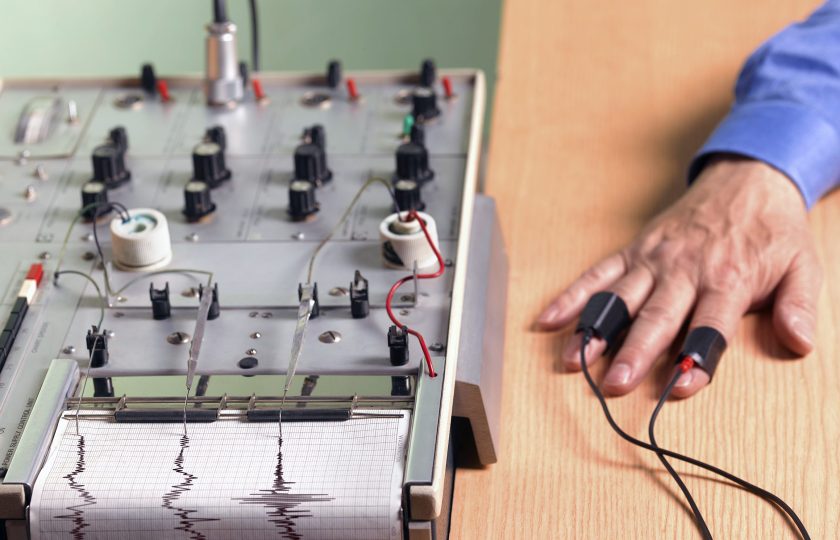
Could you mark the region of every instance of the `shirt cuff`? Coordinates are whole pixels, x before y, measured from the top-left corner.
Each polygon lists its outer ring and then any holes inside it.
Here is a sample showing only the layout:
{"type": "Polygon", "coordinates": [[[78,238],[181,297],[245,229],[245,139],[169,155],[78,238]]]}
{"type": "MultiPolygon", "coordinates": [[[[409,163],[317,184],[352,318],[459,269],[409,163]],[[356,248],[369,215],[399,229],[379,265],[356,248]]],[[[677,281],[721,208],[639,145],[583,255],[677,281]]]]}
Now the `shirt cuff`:
{"type": "Polygon", "coordinates": [[[799,189],[808,208],[812,207],[825,193],[837,185],[840,178],[840,137],[834,127],[816,112],[801,104],[785,101],[762,101],[736,105],[697,154],[689,169],[688,176],[689,184],[699,175],[709,157],[717,153],[732,153],[763,161],[777,169],[790,178],[799,189]]]}

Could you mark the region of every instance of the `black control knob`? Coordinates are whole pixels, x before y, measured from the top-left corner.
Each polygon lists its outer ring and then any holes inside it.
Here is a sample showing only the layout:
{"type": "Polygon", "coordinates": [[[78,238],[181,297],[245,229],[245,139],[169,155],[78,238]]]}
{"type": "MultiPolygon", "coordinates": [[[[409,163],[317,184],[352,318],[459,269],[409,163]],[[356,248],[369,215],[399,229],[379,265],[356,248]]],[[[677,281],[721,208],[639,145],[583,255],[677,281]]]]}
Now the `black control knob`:
{"type": "Polygon", "coordinates": [[[426,87],[432,87],[436,80],[436,66],[433,59],[426,59],[421,63],[420,76],[420,85],[426,87]]]}
{"type": "Polygon", "coordinates": [[[420,185],[416,180],[406,179],[399,179],[394,184],[394,190],[396,201],[400,211],[405,211],[414,210],[421,211],[426,207],[421,197],[420,185]]]}
{"type": "Polygon", "coordinates": [[[319,124],[316,124],[304,130],[303,137],[304,142],[314,144],[318,146],[326,152],[326,134],[323,126],[319,124]]]}
{"type": "Polygon", "coordinates": [[[415,180],[421,183],[426,182],[434,178],[434,173],[429,167],[428,151],[423,145],[412,142],[408,142],[399,146],[396,153],[396,179],[406,179],[415,180]]]}
{"type": "Polygon", "coordinates": [[[113,145],[120,149],[123,153],[127,152],[129,146],[128,137],[126,130],[123,126],[115,126],[109,133],[109,138],[113,145]]]}
{"type": "Polygon", "coordinates": [[[113,189],[121,186],[131,179],[131,175],[125,166],[124,151],[113,144],[105,144],[95,147],[92,154],[93,176],[93,180],[104,184],[107,189],[113,189]]]}
{"type": "Polygon", "coordinates": [[[294,169],[295,179],[302,180],[307,180],[317,185],[325,183],[332,179],[332,174],[327,165],[326,151],[320,146],[313,143],[304,143],[297,147],[294,154],[294,169]]]}
{"type": "Polygon", "coordinates": [[[435,92],[432,88],[420,86],[414,89],[412,96],[412,114],[417,122],[426,122],[440,115],[440,111],[437,106],[437,96],[435,92]]]}
{"type": "Polygon", "coordinates": [[[188,222],[196,222],[201,220],[215,211],[216,207],[211,198],[211,191],[206,182],[198,180],[192,180],[185,185],[184,190],[184,194],[185,204],[183,212],[188,222]]]}
{"type": "Polygon", "coordinates": [[[341,63],[337,60],[332,60],[328,63],[326,77],[327,86],[332,89],[337,88],[341,82],[342,78],[342,68],[341,63]]]}
{"type": "Polygon", "coordinates": [[[208,142],[212,142],[218,144],[221,148],[223,153],[227,150],[226,137],[226,133],[223,126],[218,125],[208,128],[205,133],[205,140],[208,142]]]}
{"type": "Polygon", "coordinates": [[[288,212],[293,221],[301,221],[305,220],[310,216],[318,212],[319,206],[316,197],[314,184],[307,180],[293,180],[289,185],[289,203],[288,212]]]}
{"type": "Polygon", "coordinates": [[[222,146],[215,142],[203,142],[195,146],[192,154],[193,168],[193,179],[203,181],[212,189],[217,187],[227,180],[231,179],[231,173],[226,167],[224,153],[222,146]]]}
{"type": "Polygon", "coordinates": [[[98,209],[100,215],[105,215],[109,213],[104,207],[108,200],[107,190],[104,183],[96,181],[89,181],[82,185],[81,193],[82,209],[82,217],[87,221],[92,221],[98,209]]]}
{"type": "Polygon", "coordinates": [[[157,91],[157,79],[154,68],[152,64],[146,63],[141,66],[141,75],[140,79],[141,85],[145,92],[154,95],[157,91]]]}
{"type": "Polygon", "coordinates": [[[168,281],[163,289],[155,289],[154,284],[150,283],[150,299],[152,303],[153,320],[162,320],[169,319],[171,315],[170,293],[168,281]]]}

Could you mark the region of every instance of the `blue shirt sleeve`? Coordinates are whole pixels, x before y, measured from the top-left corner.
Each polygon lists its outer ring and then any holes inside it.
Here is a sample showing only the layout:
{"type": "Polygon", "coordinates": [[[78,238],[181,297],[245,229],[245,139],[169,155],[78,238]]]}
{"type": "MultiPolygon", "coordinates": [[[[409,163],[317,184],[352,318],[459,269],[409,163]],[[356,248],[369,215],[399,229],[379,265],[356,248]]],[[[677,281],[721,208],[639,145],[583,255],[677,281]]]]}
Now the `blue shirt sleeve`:
{"type": "Polygon", "coordinates": [[[827,192],[840,184],[840,0],[829,0],[805,21],[789,26],[766,42],[748,59],[739,76],[735,90],[735,102],[730,112],[695,157],[689,169],[689,181],[693,181],[701,171],[708,158],[715,153],[733,153],[764,161],[785,174],[796,184],[809,208],[827,192]]]}

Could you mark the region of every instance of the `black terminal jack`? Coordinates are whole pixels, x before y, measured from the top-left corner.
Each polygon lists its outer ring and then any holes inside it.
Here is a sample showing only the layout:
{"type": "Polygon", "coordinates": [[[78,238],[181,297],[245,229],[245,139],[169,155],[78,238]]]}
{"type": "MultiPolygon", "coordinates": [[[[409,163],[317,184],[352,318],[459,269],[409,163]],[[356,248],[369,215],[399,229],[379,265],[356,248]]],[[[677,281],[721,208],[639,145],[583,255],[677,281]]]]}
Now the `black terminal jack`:
{"type": "MultiPolygon", "coordinates": [[[[220,309],[219,296],[218,283],[214,283],[211,291],[212,297],[207,317],[207,320],[212,320],[217,319],[220,315],[220,309]]],[[[200,300],[207,291],[204,286],[200,284],[199,287],[199,298],[200,300]]]]}
{"type": "Polygon", "coordinates": [[[170,292],[169,284],[167,281],[163,289],[155,289],[153,283],[150,283],[150,298],[152,305],[153,320],[164,320],[169,319],[171,315],[170,292]]]}
{"type": "Polygon", "coordinates": [[[90,367],[95,368],[106,366],[109,360],[108,339],[108,331],[104,329],[100,331],[98,327],[94,325],[87,331],[86,340],[87,349],[90,355],[90,367]]]}
{"type": "Polygon", "coordinates": [[[369,287],[368,280],[363,277],[359,270],[355,270],[354,278],[350,285],[349,292],[351,307],[351,314],[354,319],[361,319],[366,318],[369,314],[370,309],[369,300],[369,287]]]}
{"type": "Polygon", "coordinates": [[[792,521],[803,539],[810,540],[810,535],[796,512],[780,497],[715,466],[685,455],[660,447],[656,442],[654,435],[655,420],[680,377],[695,366],[705,370],[711,377],[726,346],[726,342],[720,332],[710,327],[701,327],[693,329],[689,332],[677,361],[679,366],[660,398],[649,422],[649,444],[628,434],[619,426],[610,413],[605,397],[591,375],[586,362],[586,350],[593,336],[606,341],[608,349],[613,349],[617,340],[630,324],[630,317],[625,303],[618,295],[608,292],[601,292],[594,295],[585,306],[575,332],[581,334],[580,363],[586,381],[598,400],[610,426],[620,437],[636,446],[656,453],[687,499],[702,537],[706,540],[713,538],[710,531],[690,492],[680,477],[664,457],[669,457],[705,469],[730,481],[780,508],[792,521]]]}
{"type": "Polygon", "coordinates": [[[387,340],[390,353],[390,361],[392,365],[397,366],[407,365],[409,359],[408,330],[406,326],[400,327],[396,325],[391,325],[388,331],[387,340]]]}

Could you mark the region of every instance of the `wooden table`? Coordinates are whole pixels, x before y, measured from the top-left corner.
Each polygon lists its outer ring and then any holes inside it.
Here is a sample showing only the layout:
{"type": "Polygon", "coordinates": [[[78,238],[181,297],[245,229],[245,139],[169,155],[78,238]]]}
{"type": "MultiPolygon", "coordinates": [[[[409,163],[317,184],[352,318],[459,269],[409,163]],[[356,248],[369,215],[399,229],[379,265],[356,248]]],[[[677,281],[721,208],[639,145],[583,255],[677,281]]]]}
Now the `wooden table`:
{"type": "MultiPolygon", "coordinates": [[[[483,470],[457,471],[451,538],[698,538],[695,526],[676,486],[653,455],[628,445],[612,432],[581,375],[564,373],[557,357],[568,332],[552,335],[533,332],[530,325],[545,304],[590,263],[627,242],[650,217],[674,200],[684,189],[684,172],[692,155],[727,111],[735,78],[745,57],[764,40],[790,22],[805,16],[819,3],[814,0],[634,0],[630,1],[507,0],[503,20],[499,83],[490,146],[487,191],[498,200],[511,263],[500,463],[483,470]]],[[[768,313],[748,316],[724,358],[712,385],[694,398],[666,406],[659,425],[660,444],[719,465],[780,495],[798,511],[815,539],[840,536],[840,359],[835,330],[840,322],[840,194],[822,201],[810,215],[827,276],[820,306],[818,351],[803,360],[792,360],[774,338],[768,313]]],[[[796,535],[774,507],[695,468],[678,464],[717,538],[792,538],[796,535]]],[[[629,396],[609,401],[616,417],[629,432],[642,438],[663,377],[659,376],[629,396]]]]}

